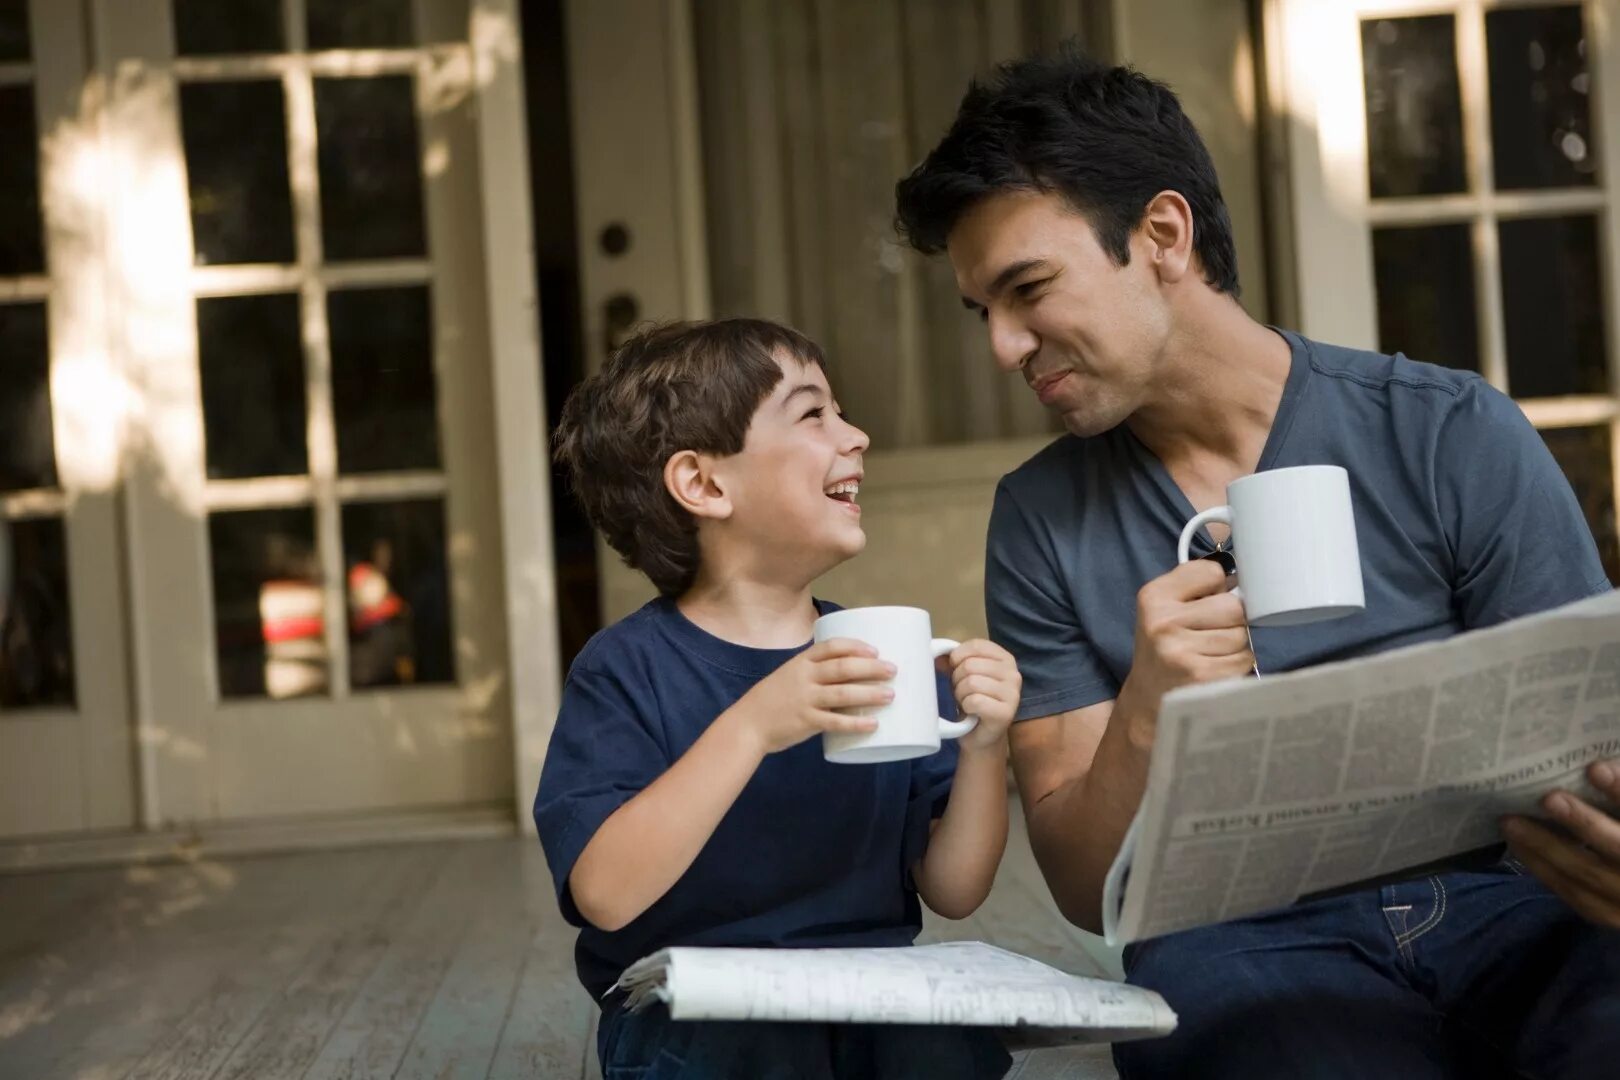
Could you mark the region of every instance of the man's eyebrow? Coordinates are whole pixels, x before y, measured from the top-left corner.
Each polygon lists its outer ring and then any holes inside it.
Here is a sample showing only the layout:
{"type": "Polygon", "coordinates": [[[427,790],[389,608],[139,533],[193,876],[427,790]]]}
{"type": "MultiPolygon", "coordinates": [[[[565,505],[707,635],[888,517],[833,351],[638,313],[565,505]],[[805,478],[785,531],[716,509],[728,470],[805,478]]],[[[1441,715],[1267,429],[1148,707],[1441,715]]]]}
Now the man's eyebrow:
{"type": "MultiPolygon", "coordinates": [[[[1029,270],[1048,267],[1047,261],[1042,258],[1031,258],[1015,262],[1003,269],[992,282],[988,290],[989,295],[993,298],[1000,293],[1014,280],[1029,270]]],[[[984,306],[964,295],[961,299],[964,307],[972,311],[980,310],[984,306]]]]}
{"type": "Polygon", "coordinates": [[[822,396],[822,388],[814,384],[806,383],[797,386],[786,395],[782,402],[782,410],[790,407],[795,398],[801,395],[807,395],[818,398],[822,396]]]}

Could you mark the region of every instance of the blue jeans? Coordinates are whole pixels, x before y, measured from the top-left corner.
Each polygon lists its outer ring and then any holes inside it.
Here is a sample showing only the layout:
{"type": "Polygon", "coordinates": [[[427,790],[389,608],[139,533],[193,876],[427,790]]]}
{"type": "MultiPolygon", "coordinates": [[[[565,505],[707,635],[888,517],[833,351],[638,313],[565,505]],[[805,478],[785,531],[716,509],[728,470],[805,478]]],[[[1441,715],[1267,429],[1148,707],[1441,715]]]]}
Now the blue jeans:
{"type": "Polygon", "coordinates": [[[1159,991],[1180,1017],[1177,1032],[1163,1039],[1116,1044],[1115,1061],[1123,1080],[1151,1077],[1512,1077],[1591,1079],[1620,1076],[1620,933],[1586,923],[1510,859],[1485,872],[1441,874],[1303,904],[1252,918],[1148,940],[1126,950],[1127,981],[1159,991]]]}
{"type": "Polygon", "coordinates": [[[1000,1080],[1012,1061],[992,1030],[927,1026],[751,1022],[685,1022],[671,1020],[665,1007],[657,1004],[637,1015],[613,1009],[603,1015],[597,1042],[605,1080],[844,1080],[1000,1080]]]}

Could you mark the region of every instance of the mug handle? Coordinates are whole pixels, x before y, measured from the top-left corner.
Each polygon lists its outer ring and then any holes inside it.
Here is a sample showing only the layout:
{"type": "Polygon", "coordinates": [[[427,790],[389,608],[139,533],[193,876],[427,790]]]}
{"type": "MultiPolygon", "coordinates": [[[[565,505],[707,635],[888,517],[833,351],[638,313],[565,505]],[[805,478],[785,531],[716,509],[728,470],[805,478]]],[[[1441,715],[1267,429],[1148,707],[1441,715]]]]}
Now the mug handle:
{"type": "MultiPolygon", "coordinates": [[[[978,725],[979,717],[972,715],[968,715],[956,721],[947,721],[942,718],[938,719],[940,739],[958,738],[972,731],[978,725]]],[[[950,639],[936,638],[931,641],[932,656],[937,659],[950,653],[960,646],[960,642],[950,639]]]]}
{"type": "MultiPolygon", "coordinates": [[[[1190,546],[1193,535],[1206,524],[1212,522],[1225,524],[1230,528],[1232,524],[1232,513],[1229,504],[1210,508],[1197,514],[1184,527],[1178,542],[1178,565],[1187,563],[1190,559],[1190,546]]],[[[1231,591],[1232,595],[1242,599],[1240,588],[1234,587],[1231,591]]]]}

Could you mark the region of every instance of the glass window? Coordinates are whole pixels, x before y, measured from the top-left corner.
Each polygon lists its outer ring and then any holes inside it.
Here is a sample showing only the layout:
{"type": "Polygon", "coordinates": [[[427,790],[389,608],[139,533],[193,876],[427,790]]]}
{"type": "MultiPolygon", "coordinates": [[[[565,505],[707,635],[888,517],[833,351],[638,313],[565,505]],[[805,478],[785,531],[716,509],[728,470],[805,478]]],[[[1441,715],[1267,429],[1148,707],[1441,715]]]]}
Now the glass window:
{"type": "Polygon", "coordinates": [[[1499,224],[1502,288],[1510,391],[1516,398],[1608,393],[1601,264],[1594,216],[1505,220],[1499,224]]]}
{"type": "Polygon", "coordinates": [[[1417,17],[1367,20],[1361,26],[1370,191],[1374,198],[1463,192],[1467,187],[1462,142],[1462,117],[1456,54],[1455,19],[1449,14],[1417,17]]]}
{"type": "Polygon", "coordinates": [[[76,703],[72,625],[64,525],[58,518],[8,522],[11,556],[10,586],[0,622],[0,708],[71,707],[76,703]]]}
{"type": "Polygon", "coordinates": [[[1593,145],[1590,118],[1590,82],[1581,12],[1579,7],[1500,9],[1485,14],[1495,183],[1500,190],[1593,185],[1598,151],[1593,145]]]}
{"type": "Polygon", "coordinates": [[[414,99],[414,79],[403,75],[377,78],[317,79],[315,85],[324,255],[329,260],[365,259],[419,256],[426,253],[419,144],[414,99]]]}
{"type": "Polygon", "coordinates": [[[1460,224],[1430,226],[1377,228],[1372,233],[1380,350],[1387,352],[1400,351],[1417,360],[1475,371],[1479,370],[1479,344],[1475,305],[1475,277],[1469,226],[1460,224]]]}
{"type": "Polygon", "coordinates": [[[351,685],[356,688],[454,682],[454,669],[442,499],[382,503],[356,503],[342,508],[342,528],[347,580],[351,685]]]}
{"type": "Polygon", "coordinates": [[[411,0],[307,0],[309,46],[313,49],[406,47],[414,43],[411,0]]]}
{"type": "Polygon", "coordinates": [[[256,697],[286,698],[326,693],[328,685],[328,660],[325,644],[324,595],[315,542],[314,514],[310,507],[218,512],[208,518],[217,658],[220,693],[225,698],[256,697]]]}
{"type": "Polygon", "coordinates": [[[174,0],[174,22],[177,52],[181,55],[207,55],[282,52],[284,47],[282,0],[174,0]]]}
{"type": "Polygon", "coordinates": [[[52,410],[49,383],[49,356],[46,305],[42,302],[0,304],[0,433],[0,492],[57,486],[52,410]]]}
{"type": "Polygon", "coordinates": [[[27,62],[30,58],[30,32],[28,18],[28,0],[0,0],[0,62],[27,62]]]}
{"type": "Polygon", "coordinates": [[[0,90],[0,275],[38,274],[44,271],[43,229],[39,188],[39,150],[33,89],[29,86],[2,86],[0,90]]]}
{"type": "Polygon", "coordinates": [[[205,423],[207,475],[212,479],[301,474],[307,472],[305,372],[299,320],[299,298],[295,293],[199,299],[197,306],[201,386],[205,423]]]}
{"type": "Polygon", "coordinates": [[[430,296],[426,285],[394,288],[333,290],[328,297],[333,402],[339,471],[344,474],[438,468],[439,455],[430,296]]]}
{"type": "Polygon", "coordinates": [[[1544,429],[1541,434],[1569,480],[1582,507],[1597,544],[1610,582],[1620,584],[1620,537],[1617,532],[1611,440],[1608,426],[1544,429]]]}
{"type": "Polygon", "coordinates": [[[197,264],[246,263],[289,263],[294,261],[292,210],[288,178],[284,96],[280,82],[268,80],[182,84],[180,91],[180,111],[189,185],[196,260],[197,264]]]}

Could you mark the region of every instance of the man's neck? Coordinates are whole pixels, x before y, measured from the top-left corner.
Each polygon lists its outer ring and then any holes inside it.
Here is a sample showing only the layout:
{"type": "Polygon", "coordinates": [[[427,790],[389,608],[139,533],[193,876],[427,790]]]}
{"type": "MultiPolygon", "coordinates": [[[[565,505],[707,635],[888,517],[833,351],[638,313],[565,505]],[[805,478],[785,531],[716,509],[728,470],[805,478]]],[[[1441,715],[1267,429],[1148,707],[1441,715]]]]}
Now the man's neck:
{"type": "Polygon", "coordinates": [[[1155,397],[1127,420],[1132,432],[1173,470],[1180,464],[1217,461],[1228,464],[1240,474],[1255,470],[1282,400],[1291,365],[1291,351],[1286,339],[1250,318],[1231,297],[1200,289],[1182,313],[1186,317],[1172,334],[1161,359],[1155,397]]]}
{"type": "Polygon", "coordinates": [[[817,615],[809,582],[795,583],[760,580],[740,575],[710,574],[701,571],[692,587],[677,599],[677,606],[684,616],[705,631],[730,643],[756,648],[792,648],[802,645],[811,638],[817,615]]]}

